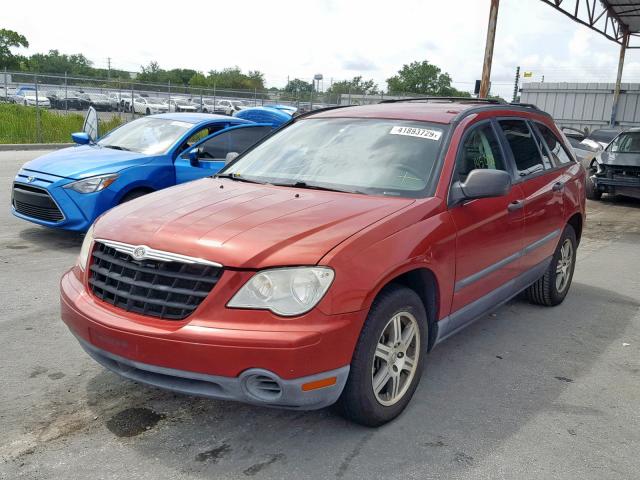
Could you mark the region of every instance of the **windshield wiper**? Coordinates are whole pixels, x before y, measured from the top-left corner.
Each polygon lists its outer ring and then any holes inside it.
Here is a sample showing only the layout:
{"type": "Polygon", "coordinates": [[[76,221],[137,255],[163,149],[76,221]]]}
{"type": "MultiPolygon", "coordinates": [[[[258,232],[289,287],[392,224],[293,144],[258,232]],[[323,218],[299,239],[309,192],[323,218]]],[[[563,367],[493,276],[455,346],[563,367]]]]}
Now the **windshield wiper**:
{"type": "Polygon", "coordinates": [[[346,193],[363,194],[365,193],[360,191],[354,190],[347,190],[328,187],[321,186],[319,185],[309,184],[303,181],[299,181],[294,183],[273,183],[273,185],[278,186],[290,187],[295,188],[301,188],[315,190],[330,191],[335,192],[346,193]]]}
{"type": "Polygon", "coordinates": [[[117,150],[126,151],[132,151],[128,148],[116,145],[104,145],[104,148],[108,148],[117,150]]]}
{"type": "Polygon", "coordinates": [[[261,182],[256,180],[252,180],[241,176],[239,174],[233,173],[230,173],[226,174],[218,174],[213,176],[212,178],[221,178],[230,179],[235,181],[239,181],[249,183],[260,184],[264,184],[267,182],[261,182]]]}

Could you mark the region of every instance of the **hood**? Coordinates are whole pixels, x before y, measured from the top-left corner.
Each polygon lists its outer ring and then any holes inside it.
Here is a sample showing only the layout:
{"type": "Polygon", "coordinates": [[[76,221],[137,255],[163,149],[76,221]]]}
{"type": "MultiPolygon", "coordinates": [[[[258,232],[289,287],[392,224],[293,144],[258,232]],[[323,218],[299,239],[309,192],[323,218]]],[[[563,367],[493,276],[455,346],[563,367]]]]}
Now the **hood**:
{"type": "Polygon", "coordinates": [[[218,262],[228,267],[257,269],[271,266],[315,264],[334,247],[359,231],[389,215],[412,204],[414,200],[310,190],[243,183],[235,181],[207,178],[195,182],[155,192],[110,210],[96,222],[94,237],[137,245],[146,245],[156,249],[192,256],[218,262]]]}
{"type": "Polygon", "coordinates": [[[55,151],[37,158],[24,164],[22,168],[52,175],[74,179],[79,179],[106,173],[115,173],[132,166],[147,163],[154,157],[135,152],[130,152],[101,147],[93,145],[81,145],[55,151]]]}
{"type": "Polygon", "coordinates": [[[602,151],[599,156],[599,163],[607,165],[620,166],[633,166],[640,167],[640,153],[613,153],[609,151],[602,151]]]}

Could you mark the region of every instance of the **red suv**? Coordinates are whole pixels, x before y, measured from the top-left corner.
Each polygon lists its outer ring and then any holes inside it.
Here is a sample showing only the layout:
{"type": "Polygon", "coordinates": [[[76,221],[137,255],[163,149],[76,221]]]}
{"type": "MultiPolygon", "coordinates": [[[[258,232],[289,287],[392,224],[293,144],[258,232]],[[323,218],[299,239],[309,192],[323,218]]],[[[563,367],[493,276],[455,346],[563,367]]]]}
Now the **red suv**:
{"type": "Polygon", "coordinates": [[[317,409],[337,402],[344,415],[364,425],[378,426],[396,417],[408,404],[419,382],[429,349],[524,290],[533,303],[552,306],[562,302],[570,287],[585,214],[585,173],[550,116],[532,106],[462,99],[420,99],[416,101],[327,109],[302,116],[240,156],[215,176],[154,193],[115,208],[98,219],[87,234],[77,263],[61,280],[62,318],[89,354],[104,366],[133,380],[185,393],[293,409],[317,409]]]}

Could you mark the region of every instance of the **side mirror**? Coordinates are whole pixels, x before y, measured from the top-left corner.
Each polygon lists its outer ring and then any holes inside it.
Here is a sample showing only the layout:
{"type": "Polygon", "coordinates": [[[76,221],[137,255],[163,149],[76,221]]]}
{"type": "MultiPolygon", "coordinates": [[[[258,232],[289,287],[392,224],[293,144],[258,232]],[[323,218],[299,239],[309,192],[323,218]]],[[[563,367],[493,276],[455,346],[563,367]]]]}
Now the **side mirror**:
{"type": "Polygon", "coordinates": [[[192,166],[198,166],[199,164],[199,149],[196,147],[190,149],[187,154],[189,160],[192,166]]]}
{"type": "Polygon", "coordinates": [[[88,134],[84,132],[75,132],[77,133],[72,133],[71,137],[73,141],[77,144],[81,145],[85,145],[91,143],[91,140],[88,134]]]}
{"type": "Polygon", "coordinates": [[[451,192],[450,201],[453,205],[461,202],[476,199],[505,196],[510,192],[512,184],[511,176],[506,172],[501,170],[479,169],[475,169],[470,172],[465,182],[457,182],[453,184],[451,192]]]}
{"type": "Polygon", "coordinates": [[[235,158],[239,156],[239,153],[237,152],[228,152],[225,158],[225,165],[226,165],[232,162],[235,158]]]}

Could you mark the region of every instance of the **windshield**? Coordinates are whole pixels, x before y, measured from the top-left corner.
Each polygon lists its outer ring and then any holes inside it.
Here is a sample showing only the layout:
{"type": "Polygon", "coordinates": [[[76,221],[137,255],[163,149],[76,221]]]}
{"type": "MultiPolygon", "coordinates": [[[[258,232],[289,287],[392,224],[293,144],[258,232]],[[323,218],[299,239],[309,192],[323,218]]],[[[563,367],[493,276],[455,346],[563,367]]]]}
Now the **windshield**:
{"type": "Polygon", "coordinates": [[[159,118],[143,118],[128,123],[110,133],[97,142],[102,147],[116,148],[151,155],[164,153],[189,130],[194,126],[189,123],[159,118]]]}
{"type": "Polygon", "coordinates": [[[640,153],[640,132],[628,132],[620,135],[606,148],[613,153],[632,153],[636,154],[640,153]]]}
{"type": "Polygon", "coordinates": [[[147,101],[149,104],[162,104],[163,102],[160,98],[154,97],[149,97],[148,96],[147,101]]]}
{"type": "Polygon", "coordinates": [[[332,119],[308,119],[297,122],[271,137],[224,170],[225,174],[261,182],[304,187],[322,187],[362,193],[417,197],[423,195],[433,171],[448,126],[415,121],[372,119],[336,118],[332,119]]]}
{"type": "Polygon", "coordinates": [[[90,96],[92,97],[90,98],[97,100],[107,100],[107,96],[103,94],[94,94],[90,96]]]}
{"type": "Polygon", "coordinates": [[[239,107],[244,106],[244,103],[240,101],[234,101],[230,103],[235,107],[239,107]]]}

